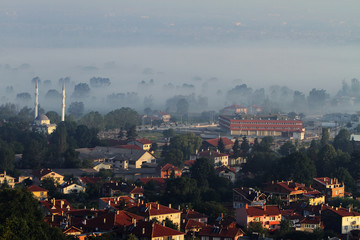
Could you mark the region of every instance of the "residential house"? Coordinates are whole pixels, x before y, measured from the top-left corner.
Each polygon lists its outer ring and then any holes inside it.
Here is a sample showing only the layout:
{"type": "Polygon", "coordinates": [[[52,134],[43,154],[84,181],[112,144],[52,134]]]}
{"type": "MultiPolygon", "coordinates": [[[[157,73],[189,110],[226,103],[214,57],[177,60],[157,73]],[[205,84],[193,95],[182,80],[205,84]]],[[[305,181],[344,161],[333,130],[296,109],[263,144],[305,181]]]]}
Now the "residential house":
{"type": "Polygon", "coordinates": [[[307,199],[309,204],[309,205],[313,205],[313,206],[325,204],[325,195],[322,193],[316,190],[312,190],[314,191],[307,191],[304,195],[305,199],[307,199]]]}
{"type": "Polygon", "coordinates": [[[324,228],[323,223],[322,225],[321,217],[319,216],[307,216],[307,217],[300,221],[300,231],[310,232],[314,232],[314,230],[324,228]]]}
{"type": "Polygon", "coordinates": [[[280,198],[280,200],[287,202],[291,202],[296,201],[300,199],[303,199],[305,193],[309,190],[304,184],[300,184],[292,181],[284,181],[278,182],[280,181],[274,182],[269,183],[268,182],[264,188],[264,192],[266,193],[280,198]]]}
{"type": "Polygon", "coordinates": [[[55,172],[50,169],[39,169],[41,170],[36,170],[33,172],[34,178],[33,180],[35,184],[40,184],[41,182],[42,181],[47,178],[52,178],[54,181],[56,185],[60,185],[60,184],[64,183],[64,176],[61,175],[55,172]]]}
{"type": "Polygon", "coordinates": [[[126,194],[130,196],[132,198],[136,200],[143,197],[144,190],[142,187],[138,187],[134,185],[129,185],[125,183],[116,181],[111,181],[104,183],[104,184],[102,188],[102,192],[104,196],[108,196],[113,197],[113,196],[126,194]]]}
{"type": "Polygon", "coordinates": [[[326,199],[328,199],[336,197],[344,197],[345,195],[345,187],[343,183],[339,182],[337,178],[321,177],[319,178],[313,178],[313,182],[312,186],[316,189],[325,194],[326,199]]]}
{"type": "Polygon", "coordinates": [[[60,193],[65,194],[77,194],[81,192],[85,192],[85,188],[83,186],[73,183],[68,183],[64,182],[63,184],[57,186],[57,189],[60,193]]]}
{"type": "Polygon", "coordinates": [[[252,188],[242,187],[240,188],[234,188],[233,191],[233,208],[235,208],[235,209],[244,207],[247,203],[250,206],[263,206],[265,205],[267,200],[267,196],[263,193],[252,188]]]}
{"type": "Polygon", "coordinates": [[[134,221],[133,225],[122,227],[124,228],[119,228],[118,233],[122,234],[121,235],[124,240],[127,236],[131,234],[135,235],[138,239],[145,240],[184,240],[184,237],[185,233],[175,230],[159,224],[149,221],[134,221]]]}
{"type": "Polygon", "coordinates": [[[173,175],[175,177],[181,177],[181,169],[171,164],[168,163],[160,169],[160,172],[161,178],[169,178],[173,175]]]}
{"type": "Polygon", "coordinates": [[[153,142],[147,139],[137,139],[134,141],[132,141],[127,144],[135,145],[141,148],[142,150],[149,151],[153,142]]]}
{"type": "Polygon", "coordinates": [[[40,201],[40,205],[45,215],[45,216],[52,215],[63,215],[63,214],[68,212],[69,211],[74,210],[74,209],[66,199],[56,199],[54,198],[50,200],[40,201]]]}
{"type": "Polygon", "coordinates": [[[215,172],[216,172],[218,176],[228,179],[233,183],[235,183],[236,179],[236,173],[235,169],[224,165],[215,168],[215,172]]]}
{"type": "MultiPolygon", "coordinates": [[[[207,150],[215,150],[215,152],[218,148],[218,145],[220,138],[213,138],[215,139],[210,139],[203,141],[202,145],[200,149],[207,150]]],[[[231,150],[234,144],[234,142],[228,138],[226,137],[221,137],[222,140],[224,144],[225,148],[226,152],[227,151],[231,150]]]]}
{"type": "Polygon", "coordinates": [[[237,227],[231,228],[224,228],[217,226],[206,226],[204,227],[198,231],[197,235],[200,240],[236,240],[240,237],[244,235],[244,233],[241,229],[237,227]]]}
{"type": "Polygon", "coordinates": [[[87,184],[94,184],[98,183],[102,181],[102,178],[100,177],[80,177],[78,178],[79,180],[80,185],[84,186],[85,188],[87,184]]]}
{"type": "Polygon", "coordinates": [[[193,237],[203,228],[207,226],[207,224],[201,222],[196,220],[190,219],[186,221],[183,224],[181,229],[187,234],[187,236],[193,237]]]}
{"type": "Polygon", "coordinates": [[[5,170],[3,174],[2,172],[0,175],[0,184],[2,184],[6,183],[9,187],[14,188],[15,184],[15,178],[12,177],[8,175],[7,174],[5,170]]]}
{"type": "Polygon", "coordinates": [[[232,166],[240,166],[246,163],[247,161],[247,159],[243,157],[239,156],[240,157],[234,157],[234,153],[232,152],[231,152],[229,154],[229,165],[232,166]]]}
{"type": "Polygon", "coordinates": [[[190,169],[193,164],[194,164],[196,160],[187,160],[186,162],[185,160],[184,166],[182,170],[182,174],[188,174],[190,173],[190,169]]]}
{"type": "Polygon", "coordinates": [[[102,162],[98,163],[92,168],[98,172],[101,170],[111,170],[112,168],[111,164],[109,163],[105,163],[102,162]]]}
{"type": "Polygon", "coordinates": [[[245,207],[236,209],[236,222],[241,226],[246,227],[252,222],[261,222],[264,228],[271,230],[281,229],[280,228],[281,214],[279,206],[275,205],[253,206],[248,206],[246,203],[245,207]]]}
{"type": "Polygon", "coordinates": [[[181,215],[182,222],[187,222],[185,221],[193,220],[206,224],[208,220],[208,217],[204,214],[198,212],[190,209],[183,209],[181,215]]]}
{"type": "Polygon", "coordinates": [[[29,186],[28,189],[29,192],[32,192],[33,196],[38,200],[40,201],[44,201],[47,200],[48,194],[48,190],[45,189],[35,185],[31,185],[33,186],[29,186]]]}
{"type": "Polygon", "coordinates": [[[137,206],[137,202],[135,200],[128,196],[119,196],[117,197],[104,197],[99,199],[99,209],[109,209],[112,211],[114,211],[126,209],[136,206],[137,206]]]}
{"type": "Polygon", "coordinates": [[[349,208],[349,209],[341,207],[336,207],[324,206],[324,208],[321,213],[321,220],[322,220],[324,224],[325,230],[330,230],[334,231],[339,234],[347,234],[351,231],[354,230],[360,230],[360,213],[353,211],[349,208]]]}
{"type": "Polygon", "coordinates": [[[170,203],[168,207],[157,203],[146,203],[144,204],[138,204],[135,206],[128,208],[128,211],[136,214],[145,217],[145,220],[152,221],[150,220],[154,219],[158,220],[161,224],[167,217],[170,220],[180,228],[181,215],[182,211],[171,208],[171,204],[170,203]]]}
{"type": "Polygon", "coordinates": [[[214,164],[215,166],[219,166],[223,165],[227,166],[228,164],[228,155],[224,153],[222,153],[215,151],[207,150],[198,153],[198,158],[207,158],[211,160],[214,164]]]}

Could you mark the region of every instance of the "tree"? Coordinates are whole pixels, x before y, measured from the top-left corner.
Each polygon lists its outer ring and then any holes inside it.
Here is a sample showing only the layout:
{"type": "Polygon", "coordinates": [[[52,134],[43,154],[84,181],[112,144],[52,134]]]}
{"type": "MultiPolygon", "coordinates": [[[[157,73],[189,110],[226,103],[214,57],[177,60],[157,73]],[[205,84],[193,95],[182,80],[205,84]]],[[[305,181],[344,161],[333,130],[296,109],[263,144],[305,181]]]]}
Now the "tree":
{"type": "Polygon", "coordinates": [[[247,227],[246,231],[248,234],[257,233],[260,235],[267,235],[268,231],[264,228],[263,227],[261,222],[250,222],[247,227]]]}
{"type": "Polygon", "coordinates": [[[297,182],[303,182],[301,183],[311,184],[313,179],[316,175],[316,170],[315,163],[309,159],[305,153],[301,152],[294,152],[282,158],[279,163],[277,169],[278,179],[282,179],[293,180],[297,182]]]}
{"type": "Polygon", "coordinates": [[[236,139],[232,148],[233,152],[233,156],[236,158],[240,157],[241,152],[240,149],[239,141],[236,137],[236,139]]]}
{"type": "Polygon", "coordinates": [[[295,152],[296,151],[296,147],[293,145],[291,141],[288,141],[286,142],[282,145],[281,146],[279,150],[279,153],[283,156],[285,156],[290,155],[290,154],[295,152]]]}
{"type": "Polygon", "coordinates": [[[46,116],[49,118],[51,123],[57,124],[61,122],[61,118],[57,112],[54,111],[50,111],[46,113],[46,116]]]}
{"type": "Polygon", "coordinates": [[[136,125],[132,125],[134,126],[131,126],[127,132],[127,137],[128,141],[135,141],[137,136],[136,125]]]}
{"type": "Polygon", "coordinates": [[[199,188],[206,189],[209,187],[209,179],[213,178],[214,179],[216,174],[215,173],[214,167],[210,160],[205,158],[200,158],[195,161],[190,170],[191,174],[191,177],[197,181],[197,186],[198,184],[199,188]]]}
{"type": "Polygon", "coordinates": [[[88,84],[86,83],[80,83],[76,85],[75,84],[73,95],[71,95],[75,98],[87,98],[89,96],[90,92],[90,88],[88,84]]]}
{"type": "Polygon", "coordinates": [[[328,144],[327,143],[319,152],[318,157],[318,161],[316,162],[316,166],[318,174],[317,174],[319,177],[328,176],[332,174],[333,173],[336,162],[337,154],[335,149],[332,145],[328,144]]]}
{"type": "Polygon", "coordinates": [[[73,115],[77,117],[78,118],[82,116],[84,112],[84,103],[82,102],[72,102],[69,107],[68,109],[68,113],[73,115]]]}
{"type": "Polygon", "coordinates": [[[325,104],[327,99],[329,98],[329,94],[326,93],[326,90],[322,89],[318,90],[315,88],[313,88],[309,93],[309,95],[307,99],[308,101],[309,106],[314,109],[315,108],[322,108],[325,104]]]}
{"type": "Polygon", "coordinates": [[[46,240],[55,239],[66,239],[59,228],[54,228],[44,221],[43,217],[36,200],[35,200],[30,192],[22,188],[17,189],[4,189],[0,190],[0,209],[1,213],[0,218],[0,235],[1,239],[42,239],[46,240]]]}
{"type": "Polygon", "coordinates": [[[108,78],[97,77],[93,77],[90,79],[90,83],[91,87],[97,88],[106,87],[110,86],[111,84],[110,79],[108,78]]]}
{"type": "Polygon", "coordinates": [[[172,128],[170,128],[166,130],[163,130],[163,134],[165,138],[170,138],[175,136],[176,134],[174,129],[172,128]]]}
{"type": "Polygon", "coordinates": [[[329,129],[327,128],[322,128],[321,140],[320,141],[320,146],[323,147],[329,143],[329,129]]]}
{"type": "Polygon", "coordinates": [[[155,141],[154,143],[152,143],[150,150],[150,152],[156,152],[158,148],[158,145],[155,141]]]}
{"type": "Polygon", "coordinates": [[[218,142],[218,150],[222,153],[226,152],[225,151],[225,146],[223,141],[221,137],[218,142]]]}
{"type": "Polygon", "coordinates": [[[345,129],[341,129],[334,139],[333,145],[337,151],[339,149],[344,152],[350,153],[353,151],[353,147],[350,138],[350,133],[345,129]]]}
{"type": "Polygon", "coordinates": [[[197,136],[193,133],[189,133],[185,134],[177,135],[172,138],[171,137],[169,149],[179,149],[183,154],[183,158],[185,159],[189,159],[191,154],[195,153],[200,147],[202,142],[201,138],[197,136]]]}
{"type": "MultiPolygon", "coordinates": [[[[241,146],[240,147],[243,158],[244,157],[248,154],[250,147],[249,143],[245,135],[242,140],[241,146]]],[[[257,138],[256,139],[257,141],[257,138]]]]}
{"type": "Polygon", "coordinates": [[[122,129],[128,130],[131,126],[136,125],[137,125],[138,120],[138,116],[137,112],[130,108],[120,108],[122,109],[117,109],[112,111],[105,115],[104,119],[105,123],[105,129],[124,128],[122,129]]]}
{"type": "Polygon", "coordinates": [[[14,168],[15,154],[11,146],[5,142],[4,141],[0,141],[0,170],[4,171],[12,171],[14,168]]]}
{"type": "Polygon", "coordinates": [[[188,113],[189,107],[189,105],[188,101],[184,98],[180,98],[182,99],[179,99],[176,105],[176,112],[181,115],[181,116],[189,114],[188,113]]]}
{"type": "Polygon", "coordinates": [[[105,129],[104,128],[104,118],[99,112],[95,112],[93,111],[86,114],[79,120],[79,124],[84,125],[85,125],[89,128],[95,128],[101,130],[105,129]]]}

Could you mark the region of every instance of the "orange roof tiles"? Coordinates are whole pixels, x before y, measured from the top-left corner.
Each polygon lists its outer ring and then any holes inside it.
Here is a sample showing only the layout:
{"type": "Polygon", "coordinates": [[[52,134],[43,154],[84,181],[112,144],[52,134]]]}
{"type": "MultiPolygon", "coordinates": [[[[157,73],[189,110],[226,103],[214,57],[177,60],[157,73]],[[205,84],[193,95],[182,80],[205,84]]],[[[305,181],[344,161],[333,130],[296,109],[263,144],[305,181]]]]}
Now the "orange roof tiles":
{"type": "MultiPolygon", "coordinates": [[[[214,138],[216,139],[211,139],[204,141],[211,145],[215,147],[218,147],[219,138],[214,138]]],[[[222,139],[225,146],[228,145],[232,145],[234,144],[231,140],[226,137],[221,137],[221,139],[222,139]]]]}
{"type": "Polygon", "coordinates": [[[35,185],[32,185],[28,187],[28,191],[33,192],[47,192],[49,191],[45,189],[35,185]]]}
{"type": "Polygon", "coordinates": [[[246,211],[248,216],[254,217],[263,216],[276,216],[281,214],[279,206],[275,205],[265,205],[264,207],[260,206],[247,206],[247,207],[246,211]]]}

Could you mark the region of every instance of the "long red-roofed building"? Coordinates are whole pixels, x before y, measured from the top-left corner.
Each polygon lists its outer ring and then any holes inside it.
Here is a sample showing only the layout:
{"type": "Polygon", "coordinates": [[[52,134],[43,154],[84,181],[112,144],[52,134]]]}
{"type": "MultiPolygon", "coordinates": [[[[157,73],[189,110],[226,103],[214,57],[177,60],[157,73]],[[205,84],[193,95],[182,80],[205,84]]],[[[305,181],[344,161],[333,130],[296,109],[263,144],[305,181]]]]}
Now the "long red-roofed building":
{"type": "Polygon", "coordinates": [[[243,117],[236,117],[232,116],[220,115],[219,118],[219,123],[220,127],[231,135],[264,136],[293,136],[294,133],[300,133],[304,132],[303,126],[303,122],[298,120],[292,120],[280,119],[276,116],[266,116],[260,117],[256,116],[241,118],[243,117]]]}

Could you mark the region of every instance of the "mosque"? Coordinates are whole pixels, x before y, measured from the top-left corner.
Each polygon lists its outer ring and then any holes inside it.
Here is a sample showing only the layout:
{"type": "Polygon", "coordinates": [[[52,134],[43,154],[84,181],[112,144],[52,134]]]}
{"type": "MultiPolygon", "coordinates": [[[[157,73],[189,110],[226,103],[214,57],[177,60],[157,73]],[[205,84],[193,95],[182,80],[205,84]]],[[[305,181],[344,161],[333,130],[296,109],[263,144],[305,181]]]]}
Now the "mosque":
{"type": "MultiPolygon", "coordinates": [[[[36,130],[36,131],[41,132],[47,134],[51,134],[56,129],[57,125],[55,124],[50,123],[50,119],[44,114],[39,115],[38,113],[39,103],[38,81],[36,81],[35,92],[35,108],[34,125],[33,125],[36,130]]],[[[62,110],[61,121],[65,121],[65,85],[63,82],[62,93],[62,110]]]]}

